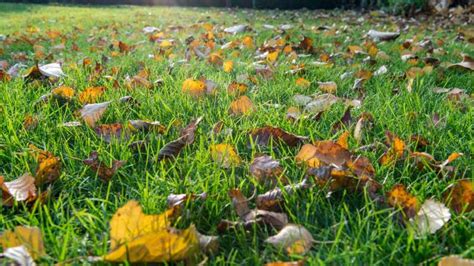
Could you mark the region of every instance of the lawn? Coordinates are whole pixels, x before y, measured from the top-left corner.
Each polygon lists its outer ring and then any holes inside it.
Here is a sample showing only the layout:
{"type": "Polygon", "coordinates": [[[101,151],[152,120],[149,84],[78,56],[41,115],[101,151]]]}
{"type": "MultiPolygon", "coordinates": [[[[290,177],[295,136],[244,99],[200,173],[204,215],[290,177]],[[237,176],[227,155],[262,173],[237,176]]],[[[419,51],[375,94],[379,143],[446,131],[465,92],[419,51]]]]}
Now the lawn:
{"type": "Polygon", "coordinates": [[[47,264],[60,262],[81,263],[89,256],[102,256],[108,253],[110,244],[109,222],[116,211],[130,200],[137,200],[146,214],[158,214],[168,209],[167,199],[170,194],[207,194],[206,199],[192,199],[181,204],[181,215],[173,226],[183,229],[193,224],[201,234],[219,236],[220,249],[206,256],[209,264],[232,264],[261,265],[269,262],[305,260],[307,265],[329,264],[390,265],[436,264],[441,257],[452,254],[474,259],[474,234],[472,189],[474,140],[473,68],[449,65],[463,61],[462,53],[474,57],[473,26],[468,23],[467,10],[458,10],[449,17],[436,16],[407,19],[374,12],[364,14],[348,11],[310,11],[240,10],[164,7],[101,7],[0,4],[0,67],[5,69],[0,77],[0,175],[8,182],[28,173],[38,179],[37,162],[30,144],[54,154],[60,161],[59,175],[49,182],[38,182],[38,193],[48,191],[44,199],[21,200],[3,187],[3,204],[0,215],[0,233],[20,225],[39,227],[44,241],[45,253],[37,262],[47,264]],[[266,243],[265,239],[277,233],[278,229],[259,224],[217,232],[221,220],[239,221],[228,190],[238,189],[247,197],[251,209],[255,207],[255,196],[286,184],[296,184],[306,179],[312,187],[282,194],[279,211],[286,214],[290,223],[304,226],[315,239],[308,253],[286,251],[266,243]],[[334,148],[367,158],[375,170],[363,176],[353,173],[346,163],[338,165],[341,154],[331,150],[314,164],[296,157],[303,146],[327,141],[334,148]],[[452,217],[436,232],[420,235],[408,220],[428,198],[445,203],[452,217]],[[301,137],[295,145],[273,138],[268,142],[252,138],[249,131],[271,125],[301,137]],[[172,157],[161,160],[164,146],[180,137],[182,128],[202,116],[192,139],[187,134],[181,151],[171,150],[172,157]],[[82,161],[97,151],[103,167],[112,165],[115,160],[125,161],[113,176],[103,177],[82,161]],[[78,112],[85,104],[113,101],[99,119],[82,119],[78,112]],[[264,178],[249,169],[254,159],[263,154],[270,155],[282,168],[264,168],[264,178]],[[402,184],[417,204],[409,207],[404,201],[389,200],[395,184],[402,184]],[[55,78],[28,68],[61,61],[62,76],[55,78]],[[366,36],[370,29],[386,32],[401,31],[398,38],[377,42],[366,36]],[[449,193],[460,179],[467,179],[471,190],[466,189],[464,200],[449,193]],[[160,121],[140,130],[130,125],[130,120],[160,121]],[[310,173],[315,164],[321,169],[331,169],[325,180],[310,173]],[[234,100],[247,96],[253,107],[243,104],[229,110],[234,100]],[[117,128],[106,136],[96,133],[113,122],[117,128]],[[73,88],[74,97],[65,93],[52,90],[61,86],[73,88]],[[17,62],[25,65],[16,73],[4,74],[17,62]],[[452,153],[457,158],[443,167],[439,167],[452,153]],[[456,209],[451,202],[463,200],[468,203],[456,209]],[[233,32],[227,28],[239,24],[248,26],[233,32]],[[336,178],[335,170],[344,171],[343,182],[336,178]],[[228,88],[230,84],[240,82],[239,92],[228,88]],[[200,79],[213,81],[217,87],[212,89],[200,79]],[[87,95],[86,87],[103,87],[87,95]],[[146,26],[158,27],[151,33],[143,33],[146,26]],[[352,119],[342,118],[348,108],[352,119]],[[371,183],[379,183],[376,191],[371,191],[371,183]],[[119,101],[123,96],[131,96],[127,102],[119,101]],[[347,147],[342,137],[348,131],[347,147]],[[277,182],[259,182],[267,177],[277,182]],[[63,124],[77,120],[81,125],[63,124]]]}

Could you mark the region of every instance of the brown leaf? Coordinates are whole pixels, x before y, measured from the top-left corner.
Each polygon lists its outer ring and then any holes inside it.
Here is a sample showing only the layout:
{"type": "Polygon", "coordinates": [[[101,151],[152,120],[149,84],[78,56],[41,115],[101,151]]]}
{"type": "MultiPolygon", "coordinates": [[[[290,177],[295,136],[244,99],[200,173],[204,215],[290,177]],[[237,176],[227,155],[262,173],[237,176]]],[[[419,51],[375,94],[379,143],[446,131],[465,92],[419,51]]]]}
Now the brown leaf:
{"type": "Polygon", "coordinates": [[[159,161],[167,159],[172,159],[178,156],[180,152],[184,147],[193,143],[194,142],[195,134],[197,127],[202,119],[202,117],[197,118],[199,119],[194,120],[189,124],[182,130],[179,138],[173,141],[168,143],[160,149],[158,156],[159,161]]]}
{"type": "Polygon", "coordinates": [[[279,143],[284,143],[290,147],[294,147],[299,145],[309,139],[307,137],[295,135],[284,130],[283,129],[270,126],[266,126],[264,127],[255,129],[250,132],[250,135],[254,143],[259,146],[269,146],[271,141],[279,143]]]}
{"type": "Polygon", "coordinates": [[[274,186],[280,183],[286,184],[288,182],[287,178],[283,174],[283,169],[278,161],[273,159],[271,156],[265,155],[261,155],[263,156],[255,157],[250,167],[250,173],[256,178],[259,183],[266,185],[274,186]]]}
{"type": "Polygon", "coordinates": [[[90,153],[89,158],[83,160],[83,163],[91,168],[98,175],[101,180],[105,182],[109,182],[110,181],[112,177],[117,171],[117,170],[125,164],[125,161],[123,161],[113,160],[112,165],[113,166],[109,167],[99,160],[98,153],[97,151],[94,151],[90,153]]]}
{"type": "Polygon", "coordinates": [[[35,176],[35,183],[37,186],[54,182],[60,175],[61,167],[61,162],[59,158],[55,156],[51,153],[47,151],[39,149],[35,146],[31,144],[29,148],[31,152],[36,159],[38,164],[36,169],[35,176]]]}
{"type": "Polygon", "coordinates": [[[468,55],[467,54],[463,54],[463,59],[461,62],[453,64],[449,64],[448,67],[448,69],[452,68],[453,69],[460,69],[473,71],[474,69],[474,59],[468,55]]]}
{"type": "Polygon", "coordinates": [[[462,256],[454,255],[450,255],[448,256],[442,257],[437,266],[474,266],[474,260],[470,259],[466,259],[461,257],[462,256]]]}
{"type": "Polygon", "coordinates": [[[311,184],[305,178],[303,181],[297,184],[293,185],[285,185],[282,190],[278,187],[263,194],[258,195],[256,199],[256,203],[257,209],[265,210],[270,211],[277,211],[275,212],[281,211],[281,206],[284,194],[290,195],[300,190],[310,188],[311,184]]]}
{"type": "Polygon", "coordinates": [[[94,128],[95,133],[105,141],[105,142],[110,143],[113,139],[122,140],[126,140],[130,137],[129,136],[128,132],[123,127],[120,123],[116,123],[112,124],[105,124],[99,125],[94,128]]]}
{"type": "Polygon", "coordinates": [[[451,209],[455,210],[457,213],[461,213],[464,211],[469,212],[474,209],[474,181],[467,179],[460,179],[454,184],[450,185],[447,191],[443,195],[445,201],[451,209]]]}

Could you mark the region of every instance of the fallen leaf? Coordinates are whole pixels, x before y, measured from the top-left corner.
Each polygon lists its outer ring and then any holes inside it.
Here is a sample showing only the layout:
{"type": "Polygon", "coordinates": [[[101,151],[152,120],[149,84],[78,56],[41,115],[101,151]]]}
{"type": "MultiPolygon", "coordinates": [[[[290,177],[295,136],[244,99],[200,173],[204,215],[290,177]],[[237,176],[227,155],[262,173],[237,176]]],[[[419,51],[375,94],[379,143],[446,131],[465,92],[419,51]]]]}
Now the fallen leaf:
{"type": "MultiPolygon", "coordinates": [[[[13,230],[7,230],[2,233],[0,237],[1,244],[5,254],[10,252],[8,251],[13,248],[23,247],[27,252],[26,256],[33,260],[37,260],[42,256],[46,255],[41,232],[39,228],[35,227],[20,226],[16,226],[13,230]]],[[[22,262],[23,260],[32,261],[26,258],[21,258],[22,262]]],[[[18,258],[14,260],[18,262],[18,258]]]]}
{"type": "Polygon", "coordinates": [[[13,206],[15,202],[23,202],[27,203],[36,200],[37,196],[37,189],[35,185],[35,181],[34,177],[27,173],[14,180],[8,182],[4,182],[3,176],[0,176],[0,185],[2,192],[2,204],[5,206],[13,206]]]}
{"type": "Polygon", "coordinates": [[[229,112],[234,115],[248,115],[256,109],[254,105],[250,99],[246,96],[245,95],[233,101],[230,105],[230,107],[229,112]]]}
{"type": "Polygon", "coordinates": [[[226,168],[236,167],[240,165],[241,161],[241,159],[235,150],[231,145],[227,144],[214,144],[216,145],[211,145],[210,149],[210,153],[212,158],[214,162],[218,163],[221,167],[226,168]]]}
{"type": "Polygon", "coordinates": [[[185,146],[193,143],[195,138],[195,132],[199,124],[203,117],[199,117],[188,124],[181,132],[179,138],[173,141],[168,143],[160,149],[158,156],[159,161],[167,159],[172,159],[178,156],[180,152],[185,146]]]}
{"type": "Polygon", "coordinates": [[[458,213],[462,213],[463,211],[468,212],[472,211],[474,208],[474,181],[467,179],[459,179],[456,183],[449,186],[447,191],[443,194],[444,200],[450,208],[458,213]]]}
{"type": "Polygon", "coordinates": [[[52,90],[51,93],[55,98],[62,102],[70,102],[74,96],[75,92],[73,88],[65,86],[61,86],[52,90]]]}
{"type": "Polygon", "coordinates": [[[274,186],[280,183],[286,184],[288,182],[287,178],[283,174],[283,169],[278,161],[273,159],[271,156],[265,155],[255,157],[250,166],[250,172],[256,179],[260,184],[264,184],[274,186]]]}
{"type": "Polygon", "coordinates": [[[99,86],[97,87],[89,87],[79,94],[79,101],[83,104],[87,104],[96,103],[99,98],[103,95],[105,91],[105,87],[99,86]]]}
{"type": "Polygon", "coordinates": [[[309,138],[302,136],[296,135],[288,132],[280,128],[269,126],[264,127],[251,130],[250,135],[252,139],[253,143],[259,146],[269,146],[272,141],[276,143],[276,144],[283,143],[291,147],[294,147],[304,143],[309,138]]]}
{"type": "Polygon", "coordinates": [[[417,229],[416,233],[420,236],[429,234],[433,234],[441,228],[445,224],[450,220],[451,216],[448,208],[444,204],[431,199],[428,199],[423,203],[415,217],[410,219],[410,223],[417,229]]]}
{"type": "Polygon", "coordinates": [[[396,163],[397,161],[403,157],[406,145],[404,141],[399,138],[399,137],[388,131],[384,134],[386,135],[387,143],[390,146],[380,159],[380,163],[383,165],[392,165],[396,163]]]}
{"type": "Polygon", "coordinates": [[[94,127],[96,122],[100,119],[106,110],[109,105],[110,105],[111,101],[107,101],[109,102],[105,102],[93,104],[89,104],[85,105],[82,109],[79,110],[81,117],[88,126],[93,127],[94,127]]]}
{"type": "Polygon", "coordinates": [[[404,185],[400,184],[396,184],[398,185],[393,186],[391,190],[387,194],[387,200],[389,205],[395,208],[398,208],[404,211],[402,213],[404,219],[409,219],[415,217],[419,210],[419,204],[418,199],[409,193],[407,191],[404,185]]]}
{"type": "Polygon", "coordinates": [[[57,79],[61,77],[66,76],[63,71],[62,72],[61,65],[58,63],[53,63],[44,65],[38,67],[39,72],[43,75],[47,77],[55,78],[57,79]]]}
{"type": "Polygon", "coordinates": [[[280,249],[284,249],[288,254],[300,254],[302,255],[308,252],[311,248],[313,244],[314,240],[311,234],[307,229],[300,225],[288,224],[282,229],[275,235],[266,239],[265,242],[271,244],[280,249]]]}
{"type": "Polygon", "coordinates": [[[168,195],[167,200],[168,208],[172,208],[176,206],[181,206],[185,204],[187,202],[191,200],[199,199],[204,200],[207,198],[207,193],[204,192],[200,194],[172,194],[168,195]]]}
{"type": "Polygon", "coordinates": [[[450,255],[448,256],[442,257],[440,261],[438,262],[438,266],[474,266],[474,260],[470,259],[466,259],[461,257],[462,256],[454,255],[450,255]]]}
{"type": "Polygon", "coordinates": [[[123,161],[113,160],[112,165],[113,166],[109,167],[99,160],[99,156],[97,151],[94,151],[90,153],[89,157],[83,160],[83,163],[91,168],[98,175],[101,180],[105,182],[109,182],[111,179],[114,174],[115,176],[116,171],[125,164],[125,161],[123,161]]]}
{"type": "Polygon", "coordinates": [[[393,40],[399,37],[400,36],[400,32],[384,32],[373,30],[369,30],[369,31],[367,34],[368,36],[376,41],[388,41],[393,40]]]}
{"type": "Polygon", "coordinates": [[[336,93],[337,89],[337,84],[335,82],[331,81],[327,82],[318,82],[318,86],[319,90],[320,90],[325,93],[329,93],[332,94],[336,93]]]}
{"type": "Polygon", "coordinates": [[[473,71],[474,69],[474,59],[468,55],[466,54],[463,55],[463,59],[461,62],[453,64],[449,64],[448,67],[448,69],[460,69],[473,71]]]}
{"type": "Polygon", "coordinates": [[[113,123],[115,124],[102,124],[95,127],[94,128],[94,132],[107,143],[111,143],[112,139],[122,140],[126,140],[129,138],[129,134],[125,128],[123,128],[122,124],[118,123],[113,123]]]}

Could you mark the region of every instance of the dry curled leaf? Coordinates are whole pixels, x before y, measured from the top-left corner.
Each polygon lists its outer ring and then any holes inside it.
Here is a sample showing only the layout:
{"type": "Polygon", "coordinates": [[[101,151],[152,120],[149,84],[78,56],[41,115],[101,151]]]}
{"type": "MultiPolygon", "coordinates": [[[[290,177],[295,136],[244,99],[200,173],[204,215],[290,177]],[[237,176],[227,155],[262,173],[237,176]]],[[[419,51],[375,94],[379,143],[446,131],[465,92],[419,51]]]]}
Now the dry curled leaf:
{"type": "Polygon", "coordinates": [[[125,164],[125,161],[123,161],[113,160],[112,165],[113,166],[109,167],[99,160],[98,153],[97,151],[94,151],[90,153],[89,157],[83,160],[83,163],[88,166],[95,172],[96,172],[99,177],[102,181],[106,182],[110,181],[113,175],[115,175],[116,171],[125,164]]]}
{"type": "Polygon", "coordinates": [[[271,244],[280,249],[284,249],[288,254],[300,254],[302,255],[308,252],[311,248],[313,244],[314,240],[311,234],[307,229],[300,225],[288,224],[275,235],[266,239],[265,242],[271,244]]]}
{"type": "Polygon", "coordinates": [[[184,147],[193,143],[194,142],[195,134],[197,127],[202,119],[202,117],[199,117],[191,122],[182,130],[179,138],[173,141],[168,143],[159,150],[158,157],[159,161],[167,159],[172,159],[178,156],[180,152],[184,147]]]}
{"type": "Polygon", "coordinates": [[[272,141],[276,143],[276,144],[283,143],[291,147],[297,146],[305,142],[309,138],[302,136],[296,135],[288,132],[280,128],[270,126],[266,126],[261,128],[253,129],[250,133],[253,143],[259,146],[269,146],[272,141]]]}
{"type": "Polygon", "coordinates": [[[167,200],[167,202],[168,208],[172,208],[176,206],[180,206],[191,200],[199,200],[197,199],[205,200],[207,197],[207,193],[204,192],[200,194],[172,194],[168,195],[167,200]]]}
{"type": "Polygon", "coordinates": [[[108,101],[108,102],[97,103],[93,104],[88,104],[86,105],[81,109],[79,111],[81,117],[88,126],[93,127],[94,127],[96,123],[102,116],[111,102],[112,101],[108,101]]]}
{"type": "Polygon", "coordinates": [[[35,181],[34,177],[27,173],[14,180],[7,182],[4,181],[4,177],[0,175],[0,185],[2,192],[2,205],[7,206],[13,206],[15,202],[22,202],[27,203],[35,201],[37,198],[37,189],[35,185],[35,181]]]}
{"type": "Polygon", "coordinates": [[[259,183],[274,186],[280,183],[286,184],[288,182],[287,178],[283,174],[283,169],[278,161],[273,159],[271,156],[265,155],[255,157],[250,166],[250,172],[256,179],[259,183]]]}
{"type": "Polygon", "coordinates": [[[303,181],[297,184],[292,184],[284,186],[283,189],[278,187],[263,194],[258,195],[256,198],[256,203],[257,209],[265,210],[270,211],[281,211],[281,206],[280,206],[283,202],[283,195],[285,194],[290,195],[300,190],[310,188],[311,184],[305,178],[303,181]]]}

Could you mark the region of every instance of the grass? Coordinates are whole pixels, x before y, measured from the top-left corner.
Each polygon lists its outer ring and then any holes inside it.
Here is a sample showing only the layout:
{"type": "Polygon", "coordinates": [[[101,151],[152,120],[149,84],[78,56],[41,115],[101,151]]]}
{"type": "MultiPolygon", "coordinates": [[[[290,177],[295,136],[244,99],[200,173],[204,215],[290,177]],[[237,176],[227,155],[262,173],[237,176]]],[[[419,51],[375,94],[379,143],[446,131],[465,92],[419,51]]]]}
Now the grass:
{"type": "MultiPolygon", "coordinates": [[[[334,16],[319,18],[311,11],[267,11],[154,7],[90,7],[0,4],[0,34],[23,33],[28,26],[37,26],[43,34],[48,28],[75,35],[77,39],[67,38],[64,52],[54,55],[55,59],[63,59],[66,76],[60,82],[81,91],[90,85],[103,85],[108,88],[102,100],[116,99],[129,94],[141,104],[135,108],[114,103],[102,118],[101,123],[125,122],[131,119],[158,120],[170,130],[165,134],[135,134],[128,141],[114,140],[110,145],[97,137],[91,128],[59,128],[60,123],[76,120],[74,113],[78,106],[59,106],[53,102],[43,105],[32,104],[56,86],[45,84],[35,86],[17,78],[9,82],[0,82],[0,174],[11,180],[27,172],[34,172],[27,150],[28,144],[32,143],[59,156],[63,164],[61,177],[53,185],[53,197],[47,203],[30,208],[20,205],[10,208],[2,207],[0,215],[0,232],[18,225],[38,226],[43,233],[48,256],[42,262],[50,264],[81,256],[100,256],[108,251],[108,222],[115,211],[130,199],[137,199],[148,213],[158,213],[166,210],[166,197],[171,193],[208,193],[207,201],[188,203],[189,215],[183,219],[182,225],[193,222],[202,234],[217,234],[216,225],[223,218],[238,220],[227,195],[227,190],[238,187],[249,197],[255,185],[259,193],[266,191],[252,180],[247,166],[257,152],[265,152],[280,160],[290,180],[296,183],[304,177],[305,169],[296,165],[293,158],[299,149],[282,146],[277,149],[247,148],[248,130],[266,125],[279,127],[312,140],[335,139],[341,132],[334,134],[330,127],[343,115],[345,107],[337,103],[318,120],[302,119],[294,123],[284,119],[287,108],[293,105],[292,96],[296,94],[310,95],[318,92],[317,81],[335,81],[338,85],[337,97],[355,98],[358,94],[352,90],[353,79],[341,80],[339,75],[354,68],[338,58],[333,68],[311,66],[310,62],[319,60],[318,55],[299,59],[297,63],[306,63],[307,71],[302,76],[313,83],[308,89],[295,86],[295,80],[302,75],[287,75],[290,63],[281,55],[273,80],[263,80],[247,94],[258,109],[248,117],[234,118],[227,113],[232,98],[224,89],[240,74],[253,72],[254,50],[244,50],[238,58],[233,58],[235,65],[233,73],[226,73],[204,61],[193,59],[188,64],[178,64],[170,71],[170,60],[156,61],[147,57],[157,48],[140,30],[150,25],[165,29],[169,26],[184,26],[182,30],[171,32],[169,36],[182,42],[191,35],[197,38],[205,32],[201,27],[190,27],[201,22],[210,22],[221,28],[241,23],[249,24],[258,34],[251,32],[258,46],[277,33],[263,29],[263,24],[279,25],[289,23],[299,26],[289,31],[295,44],[300,33],[313,38],[316,46],[332,54],[350,44],[361,45],[365,33],[372,28],[384,29],[368,19],[359,24],[348,24],[340,18],[349,17],[353,22],[359,17],[338,11],[326,11],[334,16]],[[113,30],[116,39],[131,44],[143,42],[129,55],[112,58],[108,65],[120,67],[120,82],[126,74],[135,75],[142,61],[150,71],[150,80],[163,79],[163,85],[153,90],[140,89],[128,90],[123,86],[113,90],[111,81],[101,77],[96,84],[88,82],[88,74],[80,65],[84,56],[97,60],[111,51],[92,51],[86,39],[92,36],[105,36],[111,43],[113,30]],[[197,132],[195,143],[183,150],[177,160],[170,162],[154,162],[160,147],[179,136],[179,122],[183,125],[200,116],[205,117],[197,132]],[[81,161],[95,149],[107,163],[117,158],[128,162],[109,183],[103,183],[81,161]],[[210,160],[209,148],[212,143],[231,143],[247,164],[227,171],[210,160]],[[221,89],[215,97],[207,97],[197,100],[180,92],[182,83],[186,78],[203,76],[215,81],[221,89]],[[145,138],[151,140],[146,151],[135,157],[127,147],[129,143],[145,138]],[[39,126],[29,132],[23,128],[23,121],[26,114],[39,114],[39,126]],[[343,31],[338,35],[326,36],[311,29],[321,25],[334,25],[343,31]],[[220,119],[233,134],[210,137],[208,133],[220,119]],[[75,41],[81,52],[73,52],[70,48],[75,41]],[[334,41],[341,41],[342,48],[333,46],[334,41]]],[[[361,57],[355,60],[362,68],[375,70],[385,63],[389,68],[389,73],[371,79],[365,84],[366,96],[361,107],[353,111],[353,117],[368,111],[374,116],[374,126],[363,144],[384,140],[384,131],[389,130],[406,140],[413,134],[422,135],[430,141],[427,151],[441,161],[454,151],[465,155],[453,163],[458,169],[454,178],[441,178],[433,171],[418,171],[407,159],[392,167],[380,166],[378,161],[384,150],[362,152],[374,163],[376,178],[387,192],[396,183],[405,184],[411,192],[422,200],[430,198],[442,199],[442,194],[456,179],[473,177],[472,154],[474,150],[474,112],[471,104],[462,110],[446,100],[446,95],[432,93],[433,87],[462,88],[469,94],[473,94],[474,78],[471,72],[448,71],[442,76],[436,71],[416,79],[412,94],[405,89],[406,80],[397,78],[412,66],[401,61],[399,47],[403,40],[410,38],[444,40],[445,55],[437,56],[442,62],[459,62],[461,52],[474,55],[473,45],[455,40],[457,24],[447,28],[435,28],[427,21],[418,26],[412,26],[395,41],[382,43],[377,46],[392,58],[388,61],[378,61],[373,67],[363,63],[361,57]],[[446,119],[446,127],[433,127],[427,122],[435,112],[446,119]],[[397,94],[392,93],[393,88],[401,88],[397,94]]],[[[287,213],[291,222],[304,225],[321,244],[316,244],[306,256],[308,264],[361,264],[370,265],[435,263],[442,255],[455,254],[474,259],[473,213],[454,214],[450,222],[435,234],[419,239],[394,219],[394,210],[374,203],[363,193],[338,192],[327,198],[325,189],[312,189],[285,198],[287,213]]],[[[272,261],[295,259],[265,244],[263,240],[276,231],[255,229],[249,232],[237,231],[221,235],[219,253],[208,260],[212,264],[236,264],[257,265],[272,261]]],[[[15,63],[9,54],[22,51],[30,55],[34,52],[31,46],[23,43],[4,46],[4,54],[0,58],[15,63]]],[[[179,44],[173,52],[178,60],[183,58],[184,48],[179,44]]],[[[226,41],[242,38],[245,34],[225,35],[226,41]]],[[[395,26],[388,18],[379,22],[390,29],[395,26]]],[[[52,43],[44,41],[39,43],[47,49],[52,43]]],[[[26,65],[33,65],[33,60],[27,60],[26,65]]],[[[351,148],[357,144],[351,139],[351,148]]]]}

